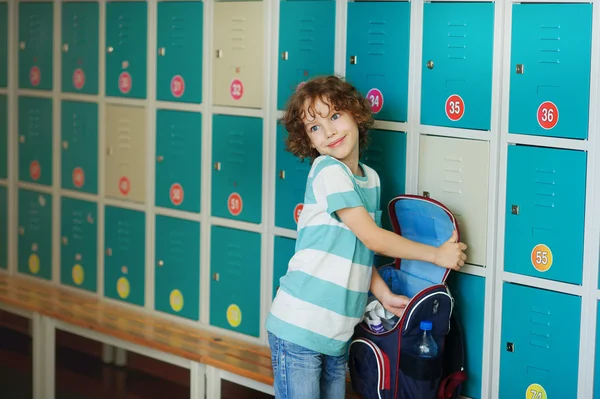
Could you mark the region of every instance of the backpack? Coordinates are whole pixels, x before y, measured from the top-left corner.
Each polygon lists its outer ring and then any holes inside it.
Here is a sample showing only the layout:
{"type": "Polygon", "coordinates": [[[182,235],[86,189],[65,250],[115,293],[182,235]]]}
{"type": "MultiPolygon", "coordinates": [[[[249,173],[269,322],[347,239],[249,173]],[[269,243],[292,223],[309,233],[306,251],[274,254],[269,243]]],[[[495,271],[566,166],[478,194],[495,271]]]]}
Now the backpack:
{"type": "MultiPolygon", "coordinates": [[[[364,321],[356,326],[348,351],[348,366],[353,390],[364,399],[455,399],[459,397],[461,385],[466,379],[464,368],[464,348],[462,328],[453,313],[454,300],[445,282],[450,270],[427,262],[397,259],[392,263],[378,268],[381,277],[395,294],[406,295],[410,300],[403,314],[391,329],[378,333],[372,331],[364,321]],[[411,353],[412,347],[421,335],[420,323],[425,320],[433,322],[431,333],[438,346],[437,356],[430,358],[417,357],[411,353]]],[[[389,214],[395,232],[411,240],[435,246],[439,246],[449,239],[458,225],[452,213],[442,204],[430,198],[411,195],[399,195],[389,202],[389,214]]]]}

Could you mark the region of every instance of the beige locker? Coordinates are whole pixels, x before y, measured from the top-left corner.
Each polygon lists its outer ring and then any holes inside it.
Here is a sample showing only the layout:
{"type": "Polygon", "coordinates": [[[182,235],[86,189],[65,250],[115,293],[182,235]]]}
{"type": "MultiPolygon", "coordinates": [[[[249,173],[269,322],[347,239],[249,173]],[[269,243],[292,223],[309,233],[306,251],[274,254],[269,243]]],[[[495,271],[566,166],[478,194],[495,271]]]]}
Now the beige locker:
{"type": "Polygon", "coordinates": [[[263,50],[264,41],[263,30],[263,2],[259,1],[250,2],[214,2],[214,31],[213,78],[213,104],[220,106],[234,106],[254,108],[261,108],[263,99],[263,75],[264,71],[263,50]]]}
{"type": "Polygon", "coordinates": [[[419,179],[418,186],[419,194],[426,195],[441,202],[449,208],[456,217],[461,235],[461,241],[467,244],[467,262],[474,265],[485,266],[487,249],[488,187],[489,153],[489,142],[481,141],[422,135],[420,141],[419,170],[419,179]]]}
{"type": "Polygon", "coordinates": [[[105,172],[106,196],[111,198],[122,199],[140,203],[145,202],[146,182],[146,110],[140,107],[117,105],[106,105],[106,155],[105,172]]]}

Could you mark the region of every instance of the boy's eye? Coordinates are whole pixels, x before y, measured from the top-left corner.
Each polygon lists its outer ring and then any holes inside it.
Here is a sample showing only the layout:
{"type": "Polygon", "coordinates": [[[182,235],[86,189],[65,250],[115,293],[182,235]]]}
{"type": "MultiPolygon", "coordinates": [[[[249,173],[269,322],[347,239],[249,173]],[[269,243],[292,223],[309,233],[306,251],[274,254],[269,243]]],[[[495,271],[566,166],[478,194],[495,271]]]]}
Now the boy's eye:
{"type": "Polygon", "coordinates": [[[318,129],[318,126],[311,126],[310,129],[311,132],[317,131],[315,130],[318,129]]]}
{"type": "Polygon", "coordinates": [[[339,113],[335,113],[332,117],[332,120],[335,120],[339,118],[340,116],[340,114],[339,113]]]}

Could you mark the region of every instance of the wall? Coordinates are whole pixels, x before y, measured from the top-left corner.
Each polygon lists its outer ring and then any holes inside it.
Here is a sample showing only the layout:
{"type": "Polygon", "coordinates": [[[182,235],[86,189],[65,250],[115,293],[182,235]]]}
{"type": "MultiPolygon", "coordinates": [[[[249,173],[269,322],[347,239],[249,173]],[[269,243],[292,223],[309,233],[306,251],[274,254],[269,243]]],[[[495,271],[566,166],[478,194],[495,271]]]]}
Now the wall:
{"type": "Polygon", "coordinates": [[[9,2],[0,4],[0,149],[0,264],[9,272],[31,276],[193,324],[198,323],[248,340],[267,343],[263,325],[277,282],[294,248],[295,226],[308,166],[297,162],[282,148],[283,131],[275,125],[288,96],[300,82],[314,75],[334,73],[345,76],[371,100],[378,120],[365,161],[379,171],[383,184],[383,207],[393,195],[405,192],[430,195],[446,204],[456,214],[464,240],[469,246],[469,265],[451,276],[450,287],[457,301],[456,311],[465,328],[469,379],[464,392],[468,397],[589,398],[594,390],[597,300],[600,296],[598,273],[600,213],[592,211],[598,206],[598,132],[597,128],[598,18],[594,3],[428,2],[267,1],[263,2],[171,2],[151,0],[147,2],[9,2]]]}

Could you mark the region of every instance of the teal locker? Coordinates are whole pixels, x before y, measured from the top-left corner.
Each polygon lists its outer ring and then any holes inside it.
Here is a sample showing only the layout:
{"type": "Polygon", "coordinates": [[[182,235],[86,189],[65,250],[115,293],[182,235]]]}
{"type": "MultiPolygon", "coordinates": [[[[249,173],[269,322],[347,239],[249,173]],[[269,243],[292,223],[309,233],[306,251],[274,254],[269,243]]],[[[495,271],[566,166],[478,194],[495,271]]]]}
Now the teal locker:
{"type": "Polygon", "coordinates": [[[8,100],[6,95],[0,95],[0,179],[8,179],[8,100]]]}
{"type": "Polygon", "coordinates": [[[0,186],[0,269],[8,270],[8,190],[6,186],[0,186]]]}
{"type": "Polygon", "coordinates": [[[202,99],[203,53],[203,1],[183,1],[179,2],[161,1],[158,4],[158,21],[157,42],[158,46],[157,65],[157,99],[164,101],[173,101],[195,103],[201,103],[202,99]]]}
{"type": "Polygon", "coordinates": [[[168,110],[157,110],[156,149],[156,183],[155,190],[156,206],[178,209],[194,212],[200,212],[201,163],[202,123],[202,114],[193,112],[168,110]]]}
{"type": "Polygon", "coordinates": [[[316,76],[333,74],[334,70],[335,30],[335,1],[321,1],[317,3],[309,1],[280,1],[279,59],[278,64],[278,88],[277,109],[284,109],[289,98],[299,84],[316,76]],[[315,6],[319,12],[315,14],[315,6]]]}
{"type": "Polygon", "coordinates": [[[145,99],[147,94],[147,3],[140,1],[107,1],[106,6],[106,92],[107,96],[145,99]]]}
{"type": "Polygon", "coordinates": [[[261,118],[227,115],[214,115],[213,119],[212,160],[213,164],[211,197],[212,205],[212,216],[232,219],[254,223],[261,223],[262,215],[262,182],[263,122],[261,118]]]}
{"type": "Polygon", "coordinates": [[[53,90],[53,42],[54,38],[53,15],[53,2],[24,2],[20,1],[18,5],[19,20],[18,24],[19,46],[18,72],[19,88],[25,89],[53,90]]]}
{"type": "Polygon", "coordinates": [[[105,297],[120,300],[141,306],[145,304],[145,233],[146,229],[144,212],[109,206],[105,206],[105,236],[104,275],[104,287],[105,297]]]}
{"type": "Polygon", "coordinates": [[[98,190],[98,104],[79,101],[62,101],[61,146],[61,180],[62,188],[96,194],[98,190]]]}
{"type": "Polygon", "coordinates": [[[8,3],[3,1],[0,5],[0,87],[6,88],[8,85],[8,3]]]}
{"type": "Polygon", "coordinates": [[[99,7],[98,2],[64,2],[62,6],[62,92],[93,94],[98,94],[99,52],[99,7]]]}
{"type": "Polygon", "coordinates": [[[511,145],[508,149],[505,244],[505,271],[574,284],[582,284],[585,204],[586,188],[586,152],[573,150],[511,145]]]}
{"type": "Polygon", "coordinates": [[[348,2],[348,12],[346,60],[346,80],[351,83],[369,100],[376,119],[400,122],[407,122],[408,82],[410,31],[410,2],[348,2]]]}
{"type": "Polygon", "coordinates": [[[421,124],[483,130],[490,130],[492,101],[492,83],[494,20],[494,2],[463,3],[447,2],[425,2],[424,9],[422,73],[421,124]]]}
{"type": "Polygon", "coordinates": [[[210,295],[210,325],[257,337],[260,332],[260,294],[261,272],[261,237],[259,233],[245,231],[219,226],[211,226],[211,272],[210,295]]]}
{"type": "Polygon", "coordinates": [[[200,282],[200,223],[193,221],[174,218],[157,214],[156,218],[155,267],[155,310],[176,315],[194,320],[199,320],[200,282]]]}
{"type": "Polygon", "coordinates": [[[512,399],[525,396],[527,398],[577,398],[580,329],[581,297],[532,287],[528,287],[504,282],[503,287],[501,342],[500,375],[499,399],[512,399]]]}
{"type": "Polygon", "coordinates": [[[62,284],[93,292],[97,291],[97,257],[98,251],[97,244],[98,240],[97,203],[88,201],[62,197],[61,204],[61,253],[60,280],[62,284]]]}
{"type": "Polygon", "coordinates": [[[380,178],[381,194],[382,226],[387,230],[394,231],[389,218],[388,203],[396,196],[405,193],[406,170],[406,158],[407,136],[405,132],[378,130],[370,130],[370,143],[362,158],[362,162],[371,167],[377,172],[380,178]]]}
{"type": "Polygon", "coordinates": [[[284,126],[278,124],[277,129],[276,181],[275,220],[275,226],[283,228],[296,230],[298,219],[303,207],[304,197],[307,179],[311,166],[307,158],[302,162],[295,156],[286,150],[284,141],[287,136],[287,132],[284,126]]]}
{"type": "Polygon", "coordinates": [[[273,266],[272,297],[274,298],[280,286],[280,280],[287,272],[289,262],[295,253],[296,240],[295,239],[278,236],[274,236],[274,257],[273,266]]]}
{"type": "Polygon", "coordinates": [[[18,199],[18,272],[42,278],[48,280],[52,279],[52,195],[23,189],[20,189],[18,199]]]}
{"type": "Polygon", "coordinates": [[[592,4],[531,4],[512,4],[512,23],[509,112],[509,133],[577,139],[586,139],[588,135],[588,116],[590,80],[592,21],[592,4]]]}
{"type": "Polygon", "coordinates": [[[449,279],[448,283],[450,291],[455,300],[454,313],[463,328],[463,336],[465,348],[465,369],[467,373],[467,379],[462,388],[461,394],[471,398],[481,398],[482,380],[482,367],[485,307],[485,278],[458,272],[454,272],[449,274],[449,279]]]}
{"type": "Polygon", "coordinates": [[[52,99],[28,97],[21,96],[18,100],[18,119],[19,151],[18,155],[19,163],[19,180],[25,182],[36,183],[49,186],[53,184],[52,168],[53,160],[52,144],[53,120],[53,106],[52,99]]]}

